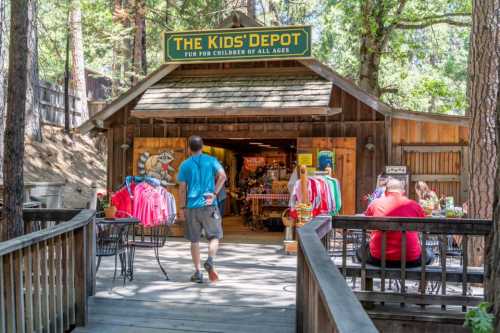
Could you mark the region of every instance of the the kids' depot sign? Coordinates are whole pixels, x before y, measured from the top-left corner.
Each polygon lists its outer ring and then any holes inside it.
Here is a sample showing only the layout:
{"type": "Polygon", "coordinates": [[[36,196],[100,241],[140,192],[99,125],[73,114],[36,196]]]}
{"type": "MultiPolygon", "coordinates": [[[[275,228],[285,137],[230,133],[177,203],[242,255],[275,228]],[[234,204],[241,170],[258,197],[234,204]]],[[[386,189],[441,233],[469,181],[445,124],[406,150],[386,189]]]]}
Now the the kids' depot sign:
{"type": "Polygon", "coordinates": [[[169,62],[202,61],[271,58],[311,57],[311,26],[290,26],[288,27],[246,28],[207,31],[199,32],[165,32],[163,37],[164,51],[164,61],[169,62]]]}

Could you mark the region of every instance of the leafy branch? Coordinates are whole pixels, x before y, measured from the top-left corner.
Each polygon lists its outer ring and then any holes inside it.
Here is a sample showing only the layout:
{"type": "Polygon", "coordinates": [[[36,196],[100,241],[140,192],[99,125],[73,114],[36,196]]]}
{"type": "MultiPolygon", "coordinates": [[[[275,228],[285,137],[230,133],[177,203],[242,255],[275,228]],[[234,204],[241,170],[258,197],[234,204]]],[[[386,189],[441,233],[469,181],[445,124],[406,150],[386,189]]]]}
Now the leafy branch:
{"type": "Polygon", "coordinates": [[[454,26],[469,27],[471,23],[467,20],[457,20],[456,18],[462,17],[463,18],[470,18],[472,14],[468,13],[448,13],[441,15],[435,15],[412,20],[402,20],[394,25],[398,29],[404,29],[408,30],[413,29],[423,29],[434,25],[441,24],[446,24],[454,26]]]}

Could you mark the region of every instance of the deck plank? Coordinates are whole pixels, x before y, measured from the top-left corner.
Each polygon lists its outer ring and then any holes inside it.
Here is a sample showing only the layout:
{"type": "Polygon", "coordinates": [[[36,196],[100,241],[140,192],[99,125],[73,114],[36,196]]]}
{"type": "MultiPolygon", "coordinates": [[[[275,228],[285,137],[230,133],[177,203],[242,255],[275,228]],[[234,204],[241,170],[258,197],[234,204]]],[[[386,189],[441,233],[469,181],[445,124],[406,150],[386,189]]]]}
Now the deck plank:
{"type": "MultiPolygon", "coordinates": [[[[222,281],[215,284],[194,284],[188,281],[193,269],[189,251],[189,243],[173,238],[161,251],[161,257],[172,280],[166,282],[156,264],[152,251],[140,250],[136,251],[135,279],[124,287],[118,278],[113,286],[112,279],[114,264],[113,258],[104,258],[97,276],[97,294],[89,300],[89,325],[75,329],[75,333],[100,332],[108,333],[121,332],[144,332],[148,333],[165,332],[241,332],[245,333],[268,332],[294,332],[296,257],[284,255],[281,245],[260,244],[223,243],[215,263],[222,281]]],[[[206,258],[206,244],[202,244],[202,258],[206,258]]]]}

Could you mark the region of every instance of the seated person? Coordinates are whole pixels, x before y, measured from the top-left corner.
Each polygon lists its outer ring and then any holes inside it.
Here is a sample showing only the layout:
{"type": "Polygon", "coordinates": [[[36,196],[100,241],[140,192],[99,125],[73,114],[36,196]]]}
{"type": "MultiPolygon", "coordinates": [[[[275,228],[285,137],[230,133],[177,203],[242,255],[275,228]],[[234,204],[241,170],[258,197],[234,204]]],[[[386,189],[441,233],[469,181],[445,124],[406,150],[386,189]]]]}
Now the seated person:
{"type": "MultiPolygon", "coordinates": [[[[366,216],[383,217],[425,217],[425,213],[420,205],[414,201],[407,198],[404,194],[404,188],[402,183],[398,179],[389,178],[387,182],[385,196],[374,200],[368,207],[365,213],[366,216]]],[[[402,232],[398,231],[387,231],[386,236],[386,268],[397,268],[401,267],[401,246],[402,232]]],[[[381,266],[382,253],[381,255],[383,232],[375,230],[371,234],[371,238],[367,248],[360,248],[357,252],[358,260],[362,260],[363,251],[367,251],[367,263],[372,265],[381,266]]],[[[421,265],[421,246],[418,232],[407,231],[406,234],[406,267],[417,267],[421,265]]],[[[431,263],[434,256],[431,249],[426,249],[426,265],[431,263]]]]}
{"type": "Polygon", "coordinates": [[[422,181],[418,181],[415,186],[415,191],[418,199],[418,203],[422,206],[427,215],[431,215],[433,210],[440,210],[439,198],[435,192],[430,189],[426,183],[422,181]]]}

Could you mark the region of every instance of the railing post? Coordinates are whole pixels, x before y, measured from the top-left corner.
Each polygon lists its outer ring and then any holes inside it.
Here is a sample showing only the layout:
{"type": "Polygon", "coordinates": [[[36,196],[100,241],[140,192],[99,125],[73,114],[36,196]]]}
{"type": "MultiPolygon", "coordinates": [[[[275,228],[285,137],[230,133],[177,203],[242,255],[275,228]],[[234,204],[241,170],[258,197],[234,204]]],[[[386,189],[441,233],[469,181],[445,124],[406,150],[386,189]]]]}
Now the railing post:
{"type": "Polygon", "coordinates": [[[89,223],[86,228],[87,232],[87,276],[86,274],[88,296],[92,296],[95,294],[96,286],[96,262],[95,255],[96,251],[95,230],[95,218],[92,218],[92,222],[89,223]]]}
{"type": "Polygon", "coordinates": [[[297,250],[297,260],[296,297],[296,333],[300,333],[304,332],[304,292],[303,288],[305,288],[304,281],[304,271],[305,267],[304,256],[299,243],[298,243],[297,250]]]}
{"type": "Polygon", "coordinates": [[[87,227],[85,226],[75,230],[74,236],[75,248],[75,288],[76,322],[76,326],[85,326],[87,322],[88,311],[87,296],[87,282],[86,278],[87,274],[87,227]]]}

